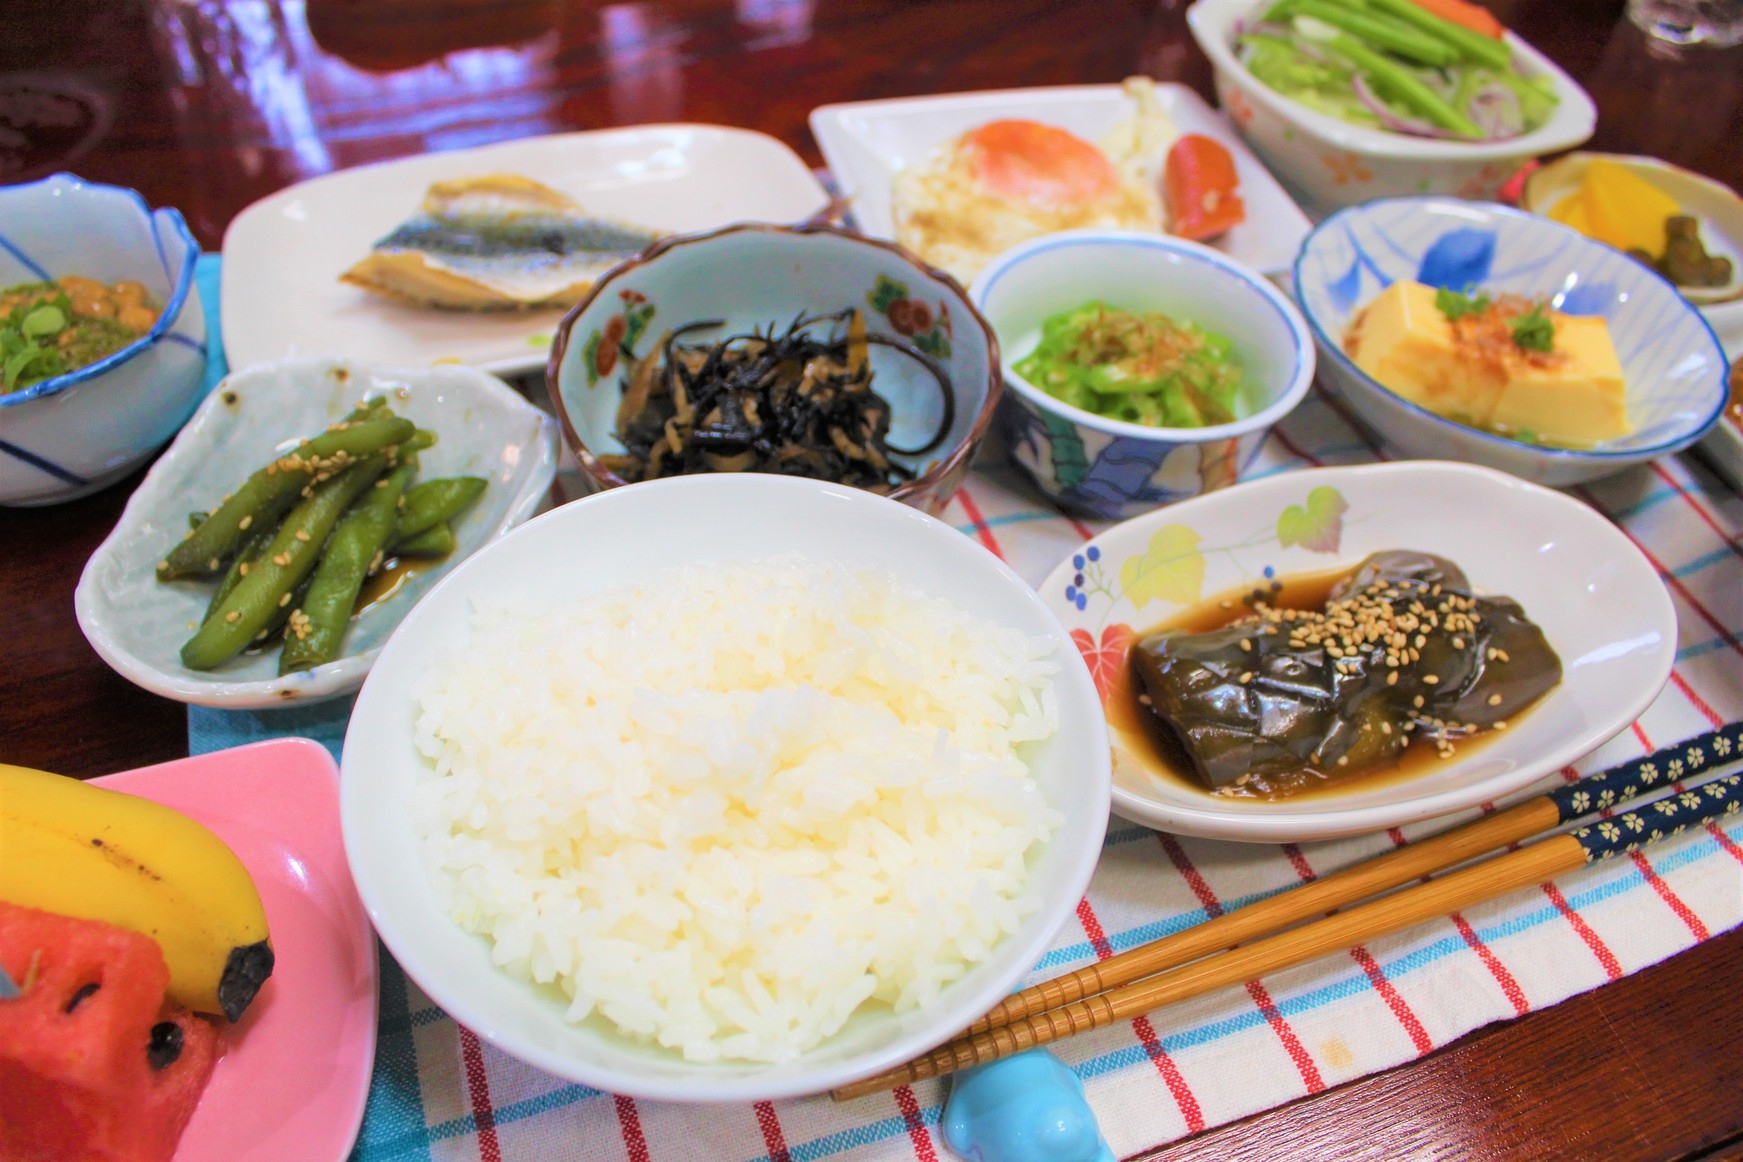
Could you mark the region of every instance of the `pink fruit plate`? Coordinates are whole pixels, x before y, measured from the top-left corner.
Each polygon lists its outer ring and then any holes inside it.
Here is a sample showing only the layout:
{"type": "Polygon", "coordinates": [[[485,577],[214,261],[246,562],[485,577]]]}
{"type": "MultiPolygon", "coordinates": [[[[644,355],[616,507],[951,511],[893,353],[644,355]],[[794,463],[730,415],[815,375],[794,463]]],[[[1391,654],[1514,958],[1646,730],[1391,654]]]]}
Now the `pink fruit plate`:
{"type": "Polygon", "coordinates": [[[347,1157],[359,1130],[369,1085],[376,1041],[378,969],[376,940],[352,881],[340,836],[337,768],[324,748],[306,739],[277,739],[99,778],[92,783],[159,802],[200,821],[229,844],[250,871],[265,906],[276,962],[273,974],[241,1021],[223,1031],[228,1046],[177,1149],[174,1162],[337,1162],[347,1157]]]}

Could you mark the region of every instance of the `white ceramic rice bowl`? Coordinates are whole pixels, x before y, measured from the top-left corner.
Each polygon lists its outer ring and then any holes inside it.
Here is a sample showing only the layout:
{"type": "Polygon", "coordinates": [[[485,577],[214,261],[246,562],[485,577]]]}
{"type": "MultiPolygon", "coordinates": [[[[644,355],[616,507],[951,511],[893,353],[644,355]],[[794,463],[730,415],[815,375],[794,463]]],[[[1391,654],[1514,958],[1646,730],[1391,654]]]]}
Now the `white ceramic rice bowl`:
{"type": "Polygon", "coordinates": [[[346,850],[364,903],[389,950],[431,999],[495,1047],[551,1073],[605,1091],[658,1100],[712,1102],[765,1100],[817,1093],[903,1062],[957,1033],[1017,985],[1071,915],[1095,867],[1107,821],[1110,772],[1106,726],[1088,673],[1036,593],[1004,564],[952,528],[905,505],[844,487],[796,478],[744,474],[677,477],[609,490],[543,515],[466,562],[424,598],[383,652],[357,700],[343,749],[342,818],[346,850]],[[1049,843],[1030,857],[1030,883],[1043,905],[986,960],[944,990],[935,1006],[901,1015],[862,1008],[839,1033],[791,1062],[697,1064],[664,1049],[623,1038],[597,1015],[579,1026],[564,1021],[567,1001],[557,988],[527,985],[492,966],[490,944],[463,931],[438,907],[410,815],[413,786],[426,767],[414,744],[415,692],[423,676],[446,651],[464,647],[470,633],[472,599],[481,593],[536,609],[635,580],[667,565],[724,560],[753,560],[790,552],[888,571],[903,581],[996,623],[1059,639],[1058,732],[1032,752],[1031,769],[1048,800],[1066,819],[1049,843]]]}

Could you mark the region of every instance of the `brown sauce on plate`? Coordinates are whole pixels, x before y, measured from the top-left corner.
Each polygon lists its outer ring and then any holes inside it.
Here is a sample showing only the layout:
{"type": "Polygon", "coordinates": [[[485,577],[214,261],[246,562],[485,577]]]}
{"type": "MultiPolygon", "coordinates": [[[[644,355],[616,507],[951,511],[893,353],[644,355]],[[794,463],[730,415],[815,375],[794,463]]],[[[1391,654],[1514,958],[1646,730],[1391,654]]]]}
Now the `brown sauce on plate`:
{"type": "Polygon", "coordinates": [[[390,600],[400,592],[419,574],[444,562],[447,557],[401,558],[388,558],[379,570],[364,581],[355,603],[352,616],[357,617],[390,600]]]}
{"type": "MultiPolygon", "coordinates": [[[[1266,588],[1240,587],[1214,596],[1135,633],[1131,648],[1154,633],[1171,630],[1197,634],[1221,629],[1251,614],[1255,597],[1278,609],[1321,610],[1336,585],[1356,573],[1358,566],[1345,566],[1319,572],[1295,574],[1273,580],[1266,588]]],[[[1433,742],[1418,737],[1395,759],[1355,768],[1308,768],[1272,779],[1264,790],[1248,785],[1215,793],[1217,797],[1271,802],[1312,800],[1341,793],[1358,784],[1367,787],[1395,783],[1428,775],[1451,760],[1441,758],[1433,742]]],[[[1171,729],[1137,699],[1142,688],[1127,665],[1122,688],[1108,700],[1108,725],[1123,738],[1145,771],[1177,786],[1208,795],[1213,793],[1191,774],[1192,769],[1171,729]]],[[[1456,744],[1461,757],[1488,743],[1496,732],[1486,731],[1456,744]]]]}

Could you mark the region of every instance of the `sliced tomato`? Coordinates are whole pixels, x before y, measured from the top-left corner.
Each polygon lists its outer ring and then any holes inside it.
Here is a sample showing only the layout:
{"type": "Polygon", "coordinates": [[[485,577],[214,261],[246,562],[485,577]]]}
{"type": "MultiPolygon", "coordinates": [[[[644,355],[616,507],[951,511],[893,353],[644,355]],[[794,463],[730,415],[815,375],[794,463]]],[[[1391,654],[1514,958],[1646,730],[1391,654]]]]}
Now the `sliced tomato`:
{"type": "Polygon", "coordinates": [[[1169,217],[1169,233],[1193,240],[1204,240],[1216,237],[1245,220],[1244,204],[1238,192],[1238,180],[1232,156],[1222,144],[1204,135],[1186,134],[1177,140],[1167,155],[1164,173],[1164,195],[1169,217]]]}

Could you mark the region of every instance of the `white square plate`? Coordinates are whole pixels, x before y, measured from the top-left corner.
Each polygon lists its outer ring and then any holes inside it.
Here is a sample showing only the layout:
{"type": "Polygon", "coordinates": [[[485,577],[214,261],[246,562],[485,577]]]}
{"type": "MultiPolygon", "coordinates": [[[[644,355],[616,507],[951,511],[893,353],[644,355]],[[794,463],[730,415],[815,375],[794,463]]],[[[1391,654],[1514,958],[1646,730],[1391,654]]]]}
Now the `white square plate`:
{"type": "MultiPolygon", "coordinates": [[[[808,120],[823,154],[861,229],[872,238],[895,239],[891,202],[892,179],[899,170],[924,161],[936,147],[981,124],[1000,118],[1029,119],[1056,126],[1095,143],[1134,108],[1117,84],[1005,90],[829,105],[813,110],[808,120]]],[[[1211,244],[1236,260],[1274,277],[1286,273],[1310,227],[1310,221],[1221,116],[1188,87],[1170,83],[1156,86],[1160,102],[1181,134],[1198,133],[1221,142],[1233,156],[1247,220],[1211,244]]]]}
{"type": "Polygon", "coordinates": [[[390,161],[335,173],[291,186],[253,204],[234,219],[225,235],[222,313],[225,351],[232,368],[297,356],[336,356],[401,367],[453,360],[503,374],[543,367],[562,309],[479,313],[413,307],[339,282],[339,276],[418,208],[429,185],[438,181],[508,172],[534,179],[574,198],[587,212],[669,233],[701,231],[748,219],[785,223],[804,220],[827,204],[827,195],[803,161],[784,144],[763,134],[719,126],[672,124],[556,135],[390,161]]]}

